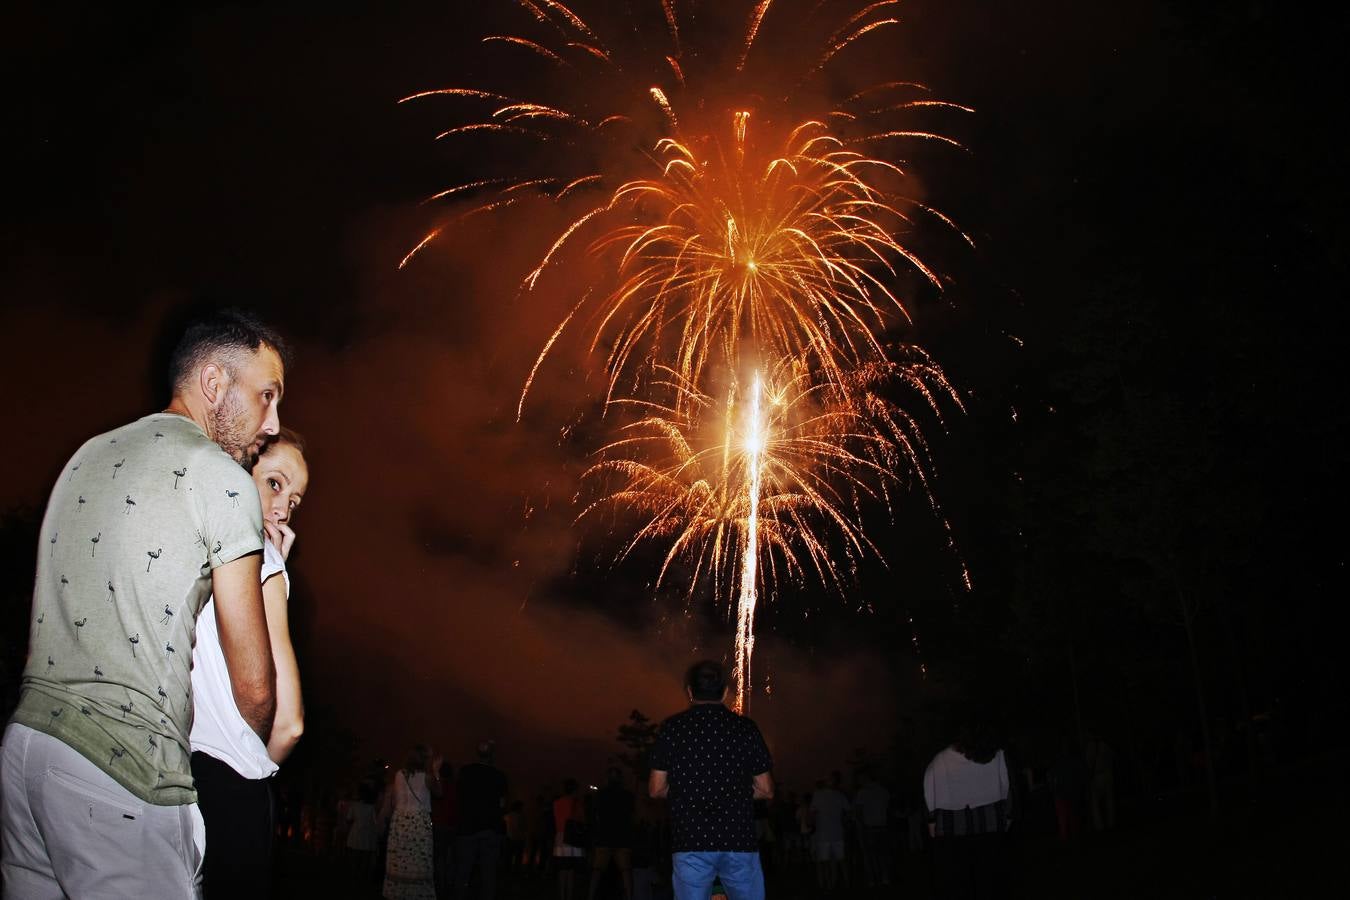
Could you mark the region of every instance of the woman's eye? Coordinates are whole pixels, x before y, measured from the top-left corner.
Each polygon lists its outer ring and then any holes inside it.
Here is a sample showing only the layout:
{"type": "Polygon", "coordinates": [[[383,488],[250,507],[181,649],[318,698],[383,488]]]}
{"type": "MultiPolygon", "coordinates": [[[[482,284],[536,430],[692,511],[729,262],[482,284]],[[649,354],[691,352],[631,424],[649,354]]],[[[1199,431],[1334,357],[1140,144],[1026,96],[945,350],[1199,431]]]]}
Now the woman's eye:
{"type": "Polygon", "coordinates": [[[273,478],[269,478],[267,482],[269,486],[274,492],[279,491],[280,486],[277,480],[273,478]]]}

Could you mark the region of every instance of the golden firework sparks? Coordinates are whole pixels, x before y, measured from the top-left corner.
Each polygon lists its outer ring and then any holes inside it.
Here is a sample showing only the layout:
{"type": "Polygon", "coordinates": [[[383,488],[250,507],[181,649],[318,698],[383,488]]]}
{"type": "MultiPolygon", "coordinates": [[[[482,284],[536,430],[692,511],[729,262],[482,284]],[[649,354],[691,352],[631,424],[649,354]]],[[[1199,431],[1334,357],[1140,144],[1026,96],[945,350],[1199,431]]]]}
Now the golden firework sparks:
{"type": "MultiPolygon", "coordinates": [[[[758,90],[749,87],[769,37],[765,25],[787,4],[756,0],[748,4],[745,30],[726,74],[691,70],[720,55],[691,53],[678,0],[659,0],[667,45],[644,64],[624,65],[583,17],[557,0],[517,0],[534,32],[485,38],[568,70],[569,81],[603,73],[580,102],[463,87],[423,91],[403,99],[443,97],[477,110],[438,139],[496,135],[538,143],[543,171],[526,176],[478,178],[453,185],[429,199],[475,202],[466,216],[537,198],[565,205],[571,216],[521,283],[527,295],[585,253],[602,260],[608,281],[588,286],[550,335],[524,382],[517,416],[550,352],[568,330],[577,331],[607,375],[606,414],[623,423],[581,480],[595,493],[578,520],[608,512],[633,525],[619,558],[651,540],[666,543],[658,586],[677,562],[690,572],[688,592],[707,582],[718,596],[736,596],[738,705],[747,703],[756,604],[778,579],[810,577],[842,589],[858,556],[876,551],[861,528],[860,498],[888,504],[896,485],[917,482],[941,519],[929,485],[927,449],[916,417],[887,399],[877,385],[903,385],[926,411],[961,402],[938,365],[917,347],[890,345],[890,334],[910,320],[903,292],[910,275],[940,292],[944,284],[912,242],[924,219],[969,239],[947,215],[915,197],[894,149],[909,140],[961,146],[955,139],[904,117],[972,110],[930,97],[924,85],[898,80],[872,85],[809,117],[759,98],[784,94],[778,79],[758,90]],[[739,85],[756,101],[731,105],[691,92],[694,84],[739,85]],[[644,147],[646,152],[571,153],[570,146],[644,147]]],[[[852,6],[802,57],[810,62],[799,88],[881,29],[898,24],[892,0],[852,6]]],[[[445,231],[444,222],[412,249],[402,266],[445,231]]],[[[553,77],[543,92],[566,95],[553,77]]],[[[803,21],[827,15],[817,2],[803,21]]]]}
{"type": "Polygon", "coordinates": [[[655,586],[678,570],[691,597],[702,587],[716,596],[735,596],[737,706],[747,703],[756,611],[759,597],[783,579],[799,581],[807,577],[842,591],[860,557],[877,551],[860,526],[860,501],[889,504],[895,487],[916,483],[937,510],[929,485],[929,455],[918,417],[887,398],[903,390],[939,421],[945,404],[960,408],[960,399],[935,362],[918,347],[892,349],[892,359],[853,370],[845,384],[824,380],[801,360],[778,361],[753,374],[748,390],[733,381],[716,394],[694,389],[674,368],[655,366],[633,395],[610,401],[616,417],[626,420],[581,478],[592,499],[578,517],[578,522],[607,515],[629,535],[618,555],[619,561],[649,542],[665,548],[655,586]]]}
{"type": "MultiPolygon", "coordinates": [[[[698,384],[706,367],[738,369],[743,352],[804,356],[834,374],[880,356],[880,337],[910,316],[897,288],[902,268],[916,273],[939,291],[943,282],[909,242],[919,218],[928,218],[970,240],[949,217],[905,192],[905,170],[884,156],[867,155],[861,148],[907,140],[960,144],[942,133],[922,128],[874,127],[848,134],[830,123],[891,126],[893,115],[927,109],[970,111],[966,106],[902,94],[928,90],[918,83],[893,81],[860,91],[824,114],[781,127],[745,108],[728,110],[706,130],[682,128],[672,90],[684,96],[684,73],[677,62],[680,7],[672,0],[663,1],[672,54],[662,57],[677,73],[675,85],[634,87],[627,107],[599,119],[556,102],[532,102],[473,87],[420,92],[407,99],[446,95],[491,104],[480,119],[442,131],[440,138],[489,132],[544,143],[607,138],[606,126],[634,122],[634,96],[648,96],[665,128],[634,166],[575,172],[557,178],[480,179],[451,187],[436,196],[456,199],[475,193],[487,194],[483,210],[525,186],[558,202],[585,194],[596,200],[572,219],[521,284],[535,290],[549,267],[563,262],[576,244],[608,259],[615,277],[608,290],[590,292],[587,308],[568,318],[567,326],[587,329],[591,352],[603,351],[611,395],[629,364],[651,357],[678,359],[683,375],[698,384]]],[[[536,22],[549,25],[561,40],[549,50],[549,34],[511,39],[520,45],[535,44],[565,62],[567,53],[599,51],[609,85],[632,85],[585,19],[562,4],[520,2],[536,22]]],[[[856,8],[828,33],[817,69],[882,25],[894,24],[889,0],[856,8]]],[[[743,69],[772,3],[762,0],[752,5],[737,71],[743,69]]],[[[550,165],[565,165],[588,157],[552,151],[545,157],[550,165]]],[[[633,128],[623,128],[613,139],[631,143],[633,128]]],[[[408,258],[432,243],[425,239],[408,258]]],[[[597,89],[594,103],[608,95],[597,89]]],[[[544,352],[562,335],[554,333],[544,352]]]]}

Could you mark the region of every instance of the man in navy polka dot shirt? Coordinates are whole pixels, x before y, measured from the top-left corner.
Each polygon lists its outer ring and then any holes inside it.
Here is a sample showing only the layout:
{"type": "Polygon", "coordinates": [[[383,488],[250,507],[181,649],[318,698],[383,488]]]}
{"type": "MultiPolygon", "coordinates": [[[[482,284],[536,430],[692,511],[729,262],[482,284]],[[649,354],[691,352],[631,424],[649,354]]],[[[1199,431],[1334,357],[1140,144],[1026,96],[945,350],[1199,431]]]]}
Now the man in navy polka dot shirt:
{"type": "Polygon", "coordinates": [[[650,793],[653,798],[669,797],[672,834],[674,892],[676,900],[707,900],[714,880],[719,878],[730,900],[763,900],[765,892],[753,821],[753,801],[773,798],[770,755],[756,723],[726,708],[727,683],[722,665],[714,661],[702,661],[691,668],[685,681],[691,707],[663,722],[651,756],[650,793]]]}

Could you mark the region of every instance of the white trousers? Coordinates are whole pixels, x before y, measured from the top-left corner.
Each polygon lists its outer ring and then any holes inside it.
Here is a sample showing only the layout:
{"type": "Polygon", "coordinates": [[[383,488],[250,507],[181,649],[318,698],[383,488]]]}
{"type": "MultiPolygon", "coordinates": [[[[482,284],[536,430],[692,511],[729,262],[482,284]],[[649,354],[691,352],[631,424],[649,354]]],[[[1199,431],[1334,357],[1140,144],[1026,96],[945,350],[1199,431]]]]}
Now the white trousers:
{"type": "Polygon", "coordinates": [[[14,722],[5,729],[0,754],[0,870],[3,874],[5,900],[58,900],[69,898],[126,898],[132,900],[155,898],[200,898],[205,838],[204,822],[196,805],[162,806],[142,802],[74,749],[57,739],[14,722]]]}

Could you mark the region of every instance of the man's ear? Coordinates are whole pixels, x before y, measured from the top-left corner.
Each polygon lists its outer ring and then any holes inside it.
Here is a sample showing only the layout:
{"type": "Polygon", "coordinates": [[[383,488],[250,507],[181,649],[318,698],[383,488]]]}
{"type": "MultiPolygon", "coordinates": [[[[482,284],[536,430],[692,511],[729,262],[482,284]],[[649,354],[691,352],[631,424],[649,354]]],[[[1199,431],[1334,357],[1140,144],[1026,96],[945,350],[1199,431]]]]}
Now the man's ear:
{"type": "Polygon", "coordinates": [[[198,376],[199,388],[204,399],[213,407],[223,396],[228,385],[228,377],[221,366],[215,363],[208,363],[199,370],[198,376]]]}
{"type": "Polygon", "coordinates": [[[691,703],[694,700],[692,690],[690,687],[686,686],[686,693],[691,703]]]}

